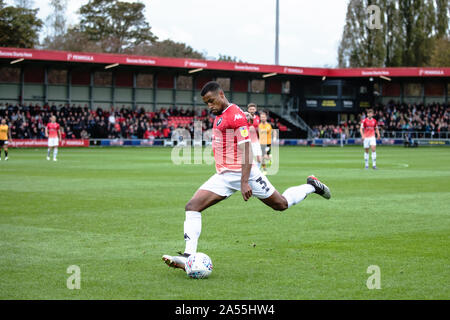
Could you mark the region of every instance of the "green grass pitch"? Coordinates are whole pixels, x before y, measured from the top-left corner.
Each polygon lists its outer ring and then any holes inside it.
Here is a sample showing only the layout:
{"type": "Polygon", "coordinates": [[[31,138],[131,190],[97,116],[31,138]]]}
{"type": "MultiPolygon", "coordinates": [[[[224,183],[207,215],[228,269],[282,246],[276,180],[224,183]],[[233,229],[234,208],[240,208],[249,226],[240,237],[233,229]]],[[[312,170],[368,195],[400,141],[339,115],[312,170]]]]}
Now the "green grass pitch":
{"type": "Polygon", "coordinates": [[[363,170],[363,148],[350,147],[333,148],[281,147],[280,152],[280,168],[278,174],[268,178],[280,192],[293,185],[304,184],[308,175],[314,174],[329,186],[332,192],[332,199],[328,201],[314,194],[298,205],[283,212],[274,212],[254,197],[246,203],[239,192],[204,212],[202,233],[198,250],[206,253],[213,259],[214,269],[210,278],[202,280],[189,279],[183,271],[168,268],[161,260],[162,254],[172,254],[184,249],[183,230],[184,206],[199,186],[215,172],[211,165],[173,165],[170,160],[171,148],[116,148],[60,149],[59,162],[45,161],[46,149],[10,149],[10,161],[0,161],[0,299],[450,299],[450,148],[421,148],[379,147],[377,151],[379,171],[363,170]],[[81,271],[81,289],[69,290],[66,285],[69,265],[78,265],[81,271]],[[366,285],[369,265],[377,265],[380,269],[381,289],[369,290],[366,285]]]}

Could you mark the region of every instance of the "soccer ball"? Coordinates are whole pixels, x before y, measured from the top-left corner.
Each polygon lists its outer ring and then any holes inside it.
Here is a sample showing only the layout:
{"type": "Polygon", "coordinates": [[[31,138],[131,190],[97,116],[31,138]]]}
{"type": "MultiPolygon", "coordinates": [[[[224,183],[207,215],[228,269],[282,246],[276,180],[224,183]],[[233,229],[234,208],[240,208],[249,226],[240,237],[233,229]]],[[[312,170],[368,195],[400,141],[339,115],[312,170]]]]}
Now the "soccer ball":
{"type": "Polygon", "coordinates": [[[203,253],[198,252],[190,255],[187,260],[185,266],[185,270],[188,276],[195,279],[200,279],[209,277],[212,271],[213,267],[212,262],[209,256],[203,253]]]}

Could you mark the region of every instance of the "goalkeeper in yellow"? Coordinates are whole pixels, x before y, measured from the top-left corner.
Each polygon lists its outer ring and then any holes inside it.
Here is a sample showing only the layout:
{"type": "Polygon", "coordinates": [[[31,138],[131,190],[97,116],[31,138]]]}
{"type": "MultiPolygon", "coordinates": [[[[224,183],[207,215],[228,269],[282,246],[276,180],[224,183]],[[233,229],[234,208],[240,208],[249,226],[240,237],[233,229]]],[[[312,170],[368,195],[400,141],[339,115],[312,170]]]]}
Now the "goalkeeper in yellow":
{"type": "Polygon", "coordinates": [[[6,123],[6,119],[2,119],[1,121],[0,128],[0,161],[1,159],[1,151],[3,148],[5,156],[4,160],[8,160],[8,146],[9,138],[11,137],[10,132],[9,126],[6,123]]]}
{"type": "Polygon", "coordinates": [[[260,115],[260,123],[258,127],[259,137],[259,142],[261,146],[263,156],[262,161],[262,170],[263,174],[267,173],[266,169],[268,161],[270,166],[271,162],[271,156],[272,130],[272,126],[267,121],[267,115],[264,111],[260,115]]]}

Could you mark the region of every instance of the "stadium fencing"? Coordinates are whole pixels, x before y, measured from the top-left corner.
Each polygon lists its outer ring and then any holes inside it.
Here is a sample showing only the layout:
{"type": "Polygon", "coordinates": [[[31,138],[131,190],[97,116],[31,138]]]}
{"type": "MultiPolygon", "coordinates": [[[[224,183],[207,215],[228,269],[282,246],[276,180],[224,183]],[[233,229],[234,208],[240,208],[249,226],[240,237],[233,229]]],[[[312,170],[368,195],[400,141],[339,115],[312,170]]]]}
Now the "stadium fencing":
{"type": "MultiPolygon", "coordinates": [[[[212,141],[199,140],[201,141],[176,141],[165,139],[153,139],[149,140],[141,139],[90,139],[90,146],[108,147],[111,146],[127,146],[144,147],[159,146],[163,147],[186,146],[210,146],[212,141]]],[[[353,146],[363,146],[363,140],[360,138],[338,139],[330,139],[327,138],[323,139],[280,139],[272,144],[283,146],[353,146]]],[[[412,145],[414,144],[424,146],[442,146],[440,145],[450,146],[450,139],[412,139],[412,140],[404,138],[383,138],[376,141],[378,145],[394,146],[405,145],[412,145]]]]}
{"type": "MultiPolygon", "coordinates": [[[[211,146],[211,140],[186,140],[180,139],[65,139],[61,141],[60,147],[151,147],[155,146],[164,147],[187,146],[211,146]]],[[[446,133],[445,136],[442,132],[438,137],[422,132],[384,132],[382,138],[377,140],[377,145],[396,146],[402,145],[409,146],[450,146],[450,134],[446,133]]],[[[278,139],[272,143],[282,146],[352,146],[363,145],[363,139],[359,138],[346,138],[342,135],[338,138],[324,138],[302,139],[278,139]]],[[[47,147],[48,139],[14,139],[9,142],[9,147],[16,148],[39,147],[47,147]]]]}
{"type": "Polygon", "coordinates": [[[432,131],[428,132],[418,131],[408,131],[404,130],[406,131],[388,131],[380,132],[381,136],[384,138],[400,138],[409,137],[413,139],[423,139],[446,140],[450,139],[450,132],[446,131],[447,132],[440,132],[432,131]]]}

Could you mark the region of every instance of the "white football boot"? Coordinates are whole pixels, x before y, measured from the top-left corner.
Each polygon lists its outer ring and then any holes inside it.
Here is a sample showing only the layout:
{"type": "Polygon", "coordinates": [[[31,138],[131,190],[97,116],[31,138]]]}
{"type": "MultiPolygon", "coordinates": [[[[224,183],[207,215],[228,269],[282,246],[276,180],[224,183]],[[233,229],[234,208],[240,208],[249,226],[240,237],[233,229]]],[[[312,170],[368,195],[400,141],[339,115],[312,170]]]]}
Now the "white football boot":
{"type": "Polygon", "coordinates": [[[185,266],[187,259],[189,256],[189,254],[179,252],[179,255],[173,256],[167,255],[163,255],[162,260],[170,267],[175,268],[179,268],[183,270],[185,270],[185,266]]]}

